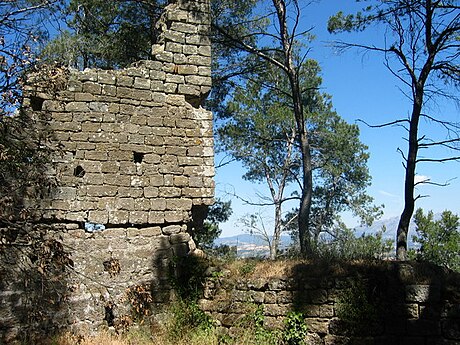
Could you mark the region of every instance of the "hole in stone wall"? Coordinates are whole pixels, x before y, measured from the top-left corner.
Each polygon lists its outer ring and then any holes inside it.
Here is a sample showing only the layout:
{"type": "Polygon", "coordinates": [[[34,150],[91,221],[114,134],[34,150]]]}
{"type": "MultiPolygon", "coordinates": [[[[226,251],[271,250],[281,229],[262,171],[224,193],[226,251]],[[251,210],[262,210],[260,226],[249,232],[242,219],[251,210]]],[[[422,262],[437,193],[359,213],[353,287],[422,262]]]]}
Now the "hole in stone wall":
{"type": "Polygon", "coordinates": [[[110,302],[105,306],[104,305],[105,313],[104,320],[106,321],[109,327],[115,326],[114,325],[115,316],[113,310],[114,305],[110,302]]]}
{"type": "Polygon", "coordinates": [[[134,152],[133,153],[133,161],[136,163],[142,163],[145,154],[144,153],[134,152]]]}
{"type": "Polygon", "coordinates": [[[32,110],[37,111],[41,111],[43,107],[44,99],[36,96],[32,96],[30,99],[30,105],[32,109],[32,110]]]}
{"type": "Polygon", "coordinates": [[[202,98],[198,96],[196,96],[186,95],[185,98],[186,102],[187,102],[195,108],[199,108],[200,107],[202,103],[202,98]]]}
{"type": "Polygon", "coordinates": [[[82,178],[80,177],[83,177],[85,175],[85,171],[79,164],[76,168],[75,166],[74,172],[74,176],[82,178]]]}

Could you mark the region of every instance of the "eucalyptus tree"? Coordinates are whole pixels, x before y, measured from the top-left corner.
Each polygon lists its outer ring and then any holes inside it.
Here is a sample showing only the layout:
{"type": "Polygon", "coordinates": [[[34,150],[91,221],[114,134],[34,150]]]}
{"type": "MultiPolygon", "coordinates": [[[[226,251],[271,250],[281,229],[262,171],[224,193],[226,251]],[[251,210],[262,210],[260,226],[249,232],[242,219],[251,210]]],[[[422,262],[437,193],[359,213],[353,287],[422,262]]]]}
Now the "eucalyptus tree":
{"type": "Polygon", "coordinates": [[[402,125],[407,131],[408,148],[405,154],[401,149],[405,170],[404,197],[404,206],[397,229],[397,246],[396,251],[398,259],[406,259],[409,224],[417,201],[423,195],[415,195],[415,187],[420,183],[415,180],[417,164],[427,162],[442,162],[460,160],[459,155],[436,158],[421,156],[420,151],[430,148],[443,147],[455,151],[459,150],[459,124],[447,121],[445,114],[429,114],[429,102],[444,97],[458,99],[455,90],[460,84],[460,6],[456,0],[370,0],[365,2],[369,5],[360,13],[345,15],[342,11],[329,19],[328,28],[330,32],[353,31],[360,31],[371,25],[383,25],[385,29],[385,44],[381,46],[353,43],[337,42],[337,46],[343,48],[358,48],[382,54],[385,64],[389,70],[401,83],[403,92],[409,100],[411,107],[411,112],[408,118],[397,118],[393,121],[375,127],[402,125]],[[420,122],[422,118],[447,130],[445,138],[430,138],[429,133],[419,133],[420,122]]]}

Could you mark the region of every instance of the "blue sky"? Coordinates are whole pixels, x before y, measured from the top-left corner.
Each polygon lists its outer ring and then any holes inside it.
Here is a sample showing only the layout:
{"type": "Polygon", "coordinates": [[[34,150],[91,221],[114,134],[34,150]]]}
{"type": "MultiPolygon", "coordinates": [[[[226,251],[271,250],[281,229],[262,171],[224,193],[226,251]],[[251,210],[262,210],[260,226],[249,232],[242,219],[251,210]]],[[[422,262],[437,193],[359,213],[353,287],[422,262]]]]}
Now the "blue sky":
{"type": "MultiPolygon", "coordinates": [[[[373,124],[377,124],[408,116],[412,105],[399,89],[403,85],[385,68],[381,55],[368,53],[364,55],[355,49],[339,55],[330,45],[331,40],[342,39],[348,42],[383,42],[383,30],[374,28],[361,33],[330,35],[326,28],[328,17],[341,10],[349,14],[360,7],[353,0],[343,1],[321,0],[303,9],[302,23],[307,27],[314,27],[313,33],[317,38],[312,44],[311,57],[319,61],[322,71],[324,92],[331,94],[335,110],[346,120],[351,123],[361,119],[373,124]]],[[[370,157],[368,164],[372,179],[372,185],[368,191],[377,204],[385,204],[383,219],[399,216],[403,207],[404,172],[401,155],[396,151],[399,147],[405,152],[404,130],[397,127],[373,129],[359,123],[361,131],[361,141],[369,147],[370,157]]],[[[460,195],[459,162],[418,164],[417,173],[421,179],[427,177],[438,184],[450,181],[448,187],[440,187],[424,185],[418,188],[418,193],[429,196],[418,200],[416,207],[439,212],[448,209],[460,215],[460,204],[456,198],[460,195]]],[[[232,202],[234,213],[230,220],[221,226],[223,230],[222,237],[231,236],[243,232],[237,220],[245,214],[256,212],[255,207],[246,205],[227,194],[234,192],[246,199],[257,201],[256,193],[266,193],[266,187],[262,184],[253,184],[241,179],[244,171],[237,162],[216,170],[216,196],[232,202]]],[[[460,122],[459,106],[442,98],[430,107],[432,114],[441,114],[452,121],[460,122]]],[[[432,136],[438,134],[438,128],[422,124],[432,136]]],[[[349,226],[355,226],[357,221],[344,214],[344,219],[349,226]]],[[[449,156],[452,152],[442,151],[437,157],[449,156]]],[[[270,218],[272,210],[266,210],[263,214],[270,218]]],[[[216,161],[220,160],[222,156],[217,156],[216,161]]]]}

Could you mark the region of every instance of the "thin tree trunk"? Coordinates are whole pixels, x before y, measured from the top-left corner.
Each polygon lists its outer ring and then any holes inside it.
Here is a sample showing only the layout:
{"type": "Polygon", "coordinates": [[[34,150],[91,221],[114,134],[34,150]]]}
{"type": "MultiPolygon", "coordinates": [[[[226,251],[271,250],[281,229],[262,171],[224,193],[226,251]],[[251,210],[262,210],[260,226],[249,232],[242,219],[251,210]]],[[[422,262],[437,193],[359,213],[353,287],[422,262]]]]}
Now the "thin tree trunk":
{"type": "Polygon", "coordinates": [[[281,202],[279,202],[275,204],[275,223],[272,244],[270,248],[270,260],[276,260],[279,246],[280,243],[281,229],[282,211],[281,202]]]}
{"type": "Polygon", "coordinates": [[[398,260],[407,260],[407,241],[409,228],[411,219],[414,212],[416,198],[414,197],[416,168],[418,149],[418,126],[422,108],[423,98],[423,88],[419,91],[418,89],[416,92],[410,124],[409,133],[409,141],[408,154],[406,162],[406,170],[405,179],[404,198],[405,202],[403,211],[400,218],[397,230],[397,236],[396,255],[398,260]]]}
{"type": "Polygon", "coordinates": [[[302,156],[302,170],[303,184],[298,217],[299,235],[301,254],[305,257],[310,256],[314,251],[311,235],[309,231],[310,214],[312,199],[312,176],[311,153],[309,144],[306,132],[304,130],[300,135],[300,144],[302,156]]]}
{"type": "Polygon", "coordinates": [[[284,69],[289,79],[293,102],[294,113],[302,158],[302,192],[298,215],[299,235],[301,254],[305,257],[312,253],[312,248],[311,237],[308,231],[312,197],[312,173],[311,154],[307,130],[305,123],[301,93],[299,82],[298,70],[295,66],[293,59],[293,54],[292,37],[290,37],[286,21],[287,17],[286,8],[286,4],[284,0],[272,0],[276,10],[280,28],[280,37],[283,45],[284,61],[284,69]]]}

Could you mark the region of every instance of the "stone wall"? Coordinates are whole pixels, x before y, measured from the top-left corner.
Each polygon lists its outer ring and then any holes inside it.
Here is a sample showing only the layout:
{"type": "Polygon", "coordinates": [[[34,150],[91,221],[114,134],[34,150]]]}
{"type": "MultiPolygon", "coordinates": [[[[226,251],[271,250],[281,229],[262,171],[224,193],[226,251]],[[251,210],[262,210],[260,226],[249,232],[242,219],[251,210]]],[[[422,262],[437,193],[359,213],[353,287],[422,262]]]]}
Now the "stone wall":
{"type": "Polygon", "coordinates": [[[0,272],[4,275],[0,284],[0,344],[20,333],[27,334],[32,326],[43,334],[56,326],[92,330],[128,321],[134,306],[129,296],[144,296],[147,305],[169,301],[171,292],[169,277],[172,259],[189,255],[197,249],[190,235],[202,221],[208,205],[213,204],[214,180],[212,113],[201,107],[211,88],[211,51],[209,35],[209,1],[174,0],[166,7],[159,24],[160,32],[159,43],[153,47],[153,60],[139,62],[129,68],[109,71],[92,69],[78,71],[61,68],[46,68],[30,76],[24,91],[23,112],[35,121],[38,130],[46,133],[53,163],[44,179],[56,181],[56,187],[41,199],[24,200],[25,205],[38,207],[40,218],[28,223],[27,235],[40,228],[46,239],[58,239],[69,256],[74,269],[64,274],[55,270],[51,276],[42,274],[23,262],[36,260],[31,247],[27,253],[18,251],[0,260],[0,272]]]}
{"type": "Polygon", "coordinates": [[[49,77],[43,78],[40,73],[31,76],[25,93],[24,110],[32,112],[35,117],[46,114],[54,143],[60,150],[54,158],[56,163],[53,174],[57,177],[58,188],[52,199],[43,202],[44,218],[61,221],[80,222],[115,225],[126,224],[162,224],[189,221],[193,205],[210,205],[213,201],[213,181],[214,169],[213,154],[212,113],[200,107],[211,87],[211,55],[207,19],[207,2],[189,2],[169,4],[163,16],[163,32],[160,37],[160,44],[153,47],[155,60],[138,62],[134,67],[116,71],[91,70],[71,71],[62,83],[63,90],[51,93],[47,84],[49,77]]]}
{"type": "Polygon", "coordinates": [[[215,319],[225,332],[231,334],[238,327],[247,327],[246,316],[257,308],[262,309],[265,316],[264,323],[268,328],[283,328],[285,317],[292,311],[302,313],[308,329],[307,344],[337,345],[342,344],[439,344],[452,345],[460,343],[460,275],[425,264],[382,262],[381,263],[331,264],[318,263],[306,264],[295,263],[287,264],[286,269],[280,271],[277,263],[268,265],[248,277],[237,277],[224,270],[207,279],[204,291],[204,296],[200,303],[201,308],[215,319]]]}

